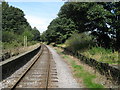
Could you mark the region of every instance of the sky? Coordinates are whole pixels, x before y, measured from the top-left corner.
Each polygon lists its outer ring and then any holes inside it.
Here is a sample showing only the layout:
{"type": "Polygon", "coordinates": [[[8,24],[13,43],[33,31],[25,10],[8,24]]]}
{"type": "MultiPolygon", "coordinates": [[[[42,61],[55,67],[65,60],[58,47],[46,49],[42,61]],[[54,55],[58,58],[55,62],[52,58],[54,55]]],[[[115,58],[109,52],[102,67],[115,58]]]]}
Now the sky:
{"type": "Polygon", "coordinates": [[[56,18],[59,11],[61,7],[64,3],[63,1],[59,2],[8,2],[10,6],[11,5],[18,8],[22,9],[24,11],[25,17],[29,23],[29,24],[33,27],[31,28],[36,27],[40,32],[41,33],[46,30],[47,30],[47,28],[51,21],[56,18]]]}

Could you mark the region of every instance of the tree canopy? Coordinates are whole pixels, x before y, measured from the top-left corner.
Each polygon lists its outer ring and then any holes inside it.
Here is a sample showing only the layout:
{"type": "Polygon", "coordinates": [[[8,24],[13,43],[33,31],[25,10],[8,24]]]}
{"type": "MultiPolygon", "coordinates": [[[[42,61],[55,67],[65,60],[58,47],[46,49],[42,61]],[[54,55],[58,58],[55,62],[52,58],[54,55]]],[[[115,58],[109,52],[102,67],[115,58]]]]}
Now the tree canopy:
{"type": "Polygon", "coordinates": [[[120,25],[120,2],[66,2],[61,8],[58,14],[58,17],[51,22],[46,31],[43,35],[44,35],[44,39],[49,43],[55,42],[56,43],[61,43],[65,42],[68,38],[69,37],[74,33],[79,32],[77,33],[82,33],[87,31],[91,32],[91,34],[95,36],[97,41],[96,43],[101,46],[105,47],[106,48],[110,48],[110,47],[114,48],[118,48],[120,44],[119,45],[120,31],[119,29],[120,25]]]}
{"type": "Polygon", "coordinates": [[[19,42],[23,42],[24,38],[23,40],[24,36],[27,36],[28,37],[28,41],[39,41],[40,39],[40,32],[36,29],[38,28],[32,28],[28,22],[27,21],[25,17],[25,16],[24,12],[20,9],[12,6],[8,6],[10,5],[6,2],[2,2],[2,28],[3,36],[2,34],[3,39],[2,40],[3,42],[7,42],[9,43],[15,41],[19,42]]]}

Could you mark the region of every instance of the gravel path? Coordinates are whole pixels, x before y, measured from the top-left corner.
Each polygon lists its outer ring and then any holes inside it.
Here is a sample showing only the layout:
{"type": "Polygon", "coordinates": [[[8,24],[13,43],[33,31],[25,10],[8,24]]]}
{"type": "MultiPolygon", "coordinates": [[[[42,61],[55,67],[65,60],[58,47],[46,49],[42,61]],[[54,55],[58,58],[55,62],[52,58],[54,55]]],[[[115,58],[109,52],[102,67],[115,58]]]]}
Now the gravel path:
{"type": "Polygon", "coordinates": [[[70,69],[68,66],[61,57],[57,54],[55,50],[49,46],[47,46],[50,50],[53,56],[53,58],[55,61],[57,70],[58,78],[58,87],[61,88],[80,88],[80,86],[77,82],[73,77],[70,69]]]}

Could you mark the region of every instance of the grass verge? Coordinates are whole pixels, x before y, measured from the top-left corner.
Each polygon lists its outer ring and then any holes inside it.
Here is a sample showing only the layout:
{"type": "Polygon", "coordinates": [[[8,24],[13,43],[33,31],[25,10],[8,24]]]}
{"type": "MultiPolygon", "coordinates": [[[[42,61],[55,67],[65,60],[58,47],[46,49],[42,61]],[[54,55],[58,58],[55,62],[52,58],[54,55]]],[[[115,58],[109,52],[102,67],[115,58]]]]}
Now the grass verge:
{"type": "Polygon", "coordinates": [[[77,78],[81,78],[83,80],[83,84],[87,87],[85,88],[99,88],[101,90],[103,87],[104,89],[104,86],[100,84],[93,82],[93,81],[96,77],[96,75],[90,74],[88,71],[84,70],[84,67],[76,64],[76,62],[67,55],[66,55],[61,52],[62,51],[56,48],[56,51],[60,54],[61,54],[64,59],[67,60],[67,61],[71,66],[73,70],[74,76],[77,78]]]}

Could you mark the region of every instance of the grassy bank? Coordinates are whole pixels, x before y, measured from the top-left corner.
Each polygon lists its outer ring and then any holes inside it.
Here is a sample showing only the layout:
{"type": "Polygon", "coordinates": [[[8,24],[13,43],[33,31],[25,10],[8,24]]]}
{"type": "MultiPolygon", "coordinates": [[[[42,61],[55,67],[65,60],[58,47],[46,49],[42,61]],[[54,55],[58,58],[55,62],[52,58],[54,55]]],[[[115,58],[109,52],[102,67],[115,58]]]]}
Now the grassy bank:
{"type": "Polygon", "coordinates": [[[96,77],[96,75],[92,74],[85,70],[83,66],[77,64],[75,60],[74,60],[68,55],[63,54],[63,53],[60,49],[56,48],[57,52],[62,55],[63,58],[69,63],[73,70],[74,76],[77,78],[81,78],[83,80],[83,84],[84,84],[86,88],[100,88],[100,89],[104,87],[103,85],[99,84],[94,82],[94,80],[96,77]]]}
{"type": "Polygon", "coordinates": [[[92,58],[97,60],[97,61],[111,64],[116,64],[120,63],[119,61],[118,63],[118,52],[116,51],[113,52],[111,49],[105,49],[101,47],[94,47],[90,48],[82,52],[80,51],[81,54],[89,58],[92,58]]]}
{"type": "MultiPolygon", "coordinates": [[[[112,49],[107,49],[100,47],[92,47],[81,51],[79,50],[78,52],[85,56],[89,58],[92,58],[100,62],[108,63],[111,64],[115,65],[120,64],[120,61],[118,59],[118,54],[119,56],[118,51],[112,51],[112,49]]],[[[66,48],[66,45],[64,44],[60,44],[56,46],[58,47],[62,47],[66,48]]]]}

